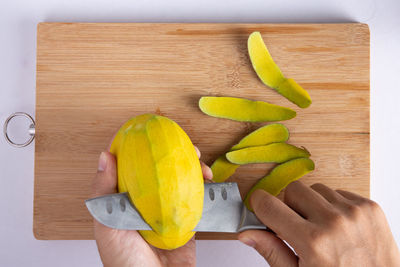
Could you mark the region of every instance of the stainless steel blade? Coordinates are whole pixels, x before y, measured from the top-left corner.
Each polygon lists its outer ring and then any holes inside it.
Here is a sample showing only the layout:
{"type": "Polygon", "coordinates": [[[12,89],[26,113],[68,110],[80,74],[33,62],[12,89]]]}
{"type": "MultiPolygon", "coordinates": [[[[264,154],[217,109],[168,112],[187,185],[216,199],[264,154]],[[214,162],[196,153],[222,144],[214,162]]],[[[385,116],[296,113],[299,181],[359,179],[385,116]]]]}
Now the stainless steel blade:
{"type": "MultiPolygon", "coordinates": [[[[249,229],[266,229],[266,227],[257,219],[255,215],[244,206],[236,183],[207,183],[205,187],[204,201],[202,217],[199,223],[193,231],[206,232],[230,232],[234,233],[249,229]]],[[[130,230],[151,230],[151,227],[145,222],[136,209],[131,203],[126,193],[108,195],[86,200],[86,205],[93,217],[101,223],[112,228],[130,230]]]]}
{"type": "Polygon", "coordinates": [[[111,228],[129,230],[153,230],[143,219],[140,214],[136,209],[131,203],[127,193],[121,193],[119,194],[112,194],[94,198],[86,200],[85,203],[89,211],[96,220],[105,225],[111,228]]]}
{"type": "Polygon", "coordinates": [[[243,204],[237,184],[238,183],[210,183],[205,184],[204,193],[204,203],[202,217],[199,223],[194,230],[201,232],[231,232],[233,233],[248,229],[266,229],[266,227],[257,219],[255,215],[246,208],[243,204]]]}

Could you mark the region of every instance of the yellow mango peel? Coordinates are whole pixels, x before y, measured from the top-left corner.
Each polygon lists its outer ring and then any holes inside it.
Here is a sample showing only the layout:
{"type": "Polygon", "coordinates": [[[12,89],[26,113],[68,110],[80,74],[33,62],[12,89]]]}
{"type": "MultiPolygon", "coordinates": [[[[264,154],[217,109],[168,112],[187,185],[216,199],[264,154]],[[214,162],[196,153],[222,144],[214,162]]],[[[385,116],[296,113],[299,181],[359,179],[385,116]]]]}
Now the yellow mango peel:
{"type": "MultiPolygon", "coordinates": [[[[231,151],[253,146],[259,146],[277,142],[284,142],[288,140],[289,136],[289,131],[283,124],[275,123],[261,127],[254,131],[249,134],[240,140],[238,144],[234,145],[230,150],[231,151]]],[[[226,159],[225,154],[217,158],[211,166],[211,169],[213,173],[213,181],[218,182],[223,182],[235,173],[236,169],[241,166],[230,162],[226,159]]]]}
{"type": "Polygon", "coordinates": [[[128,192],[130,199],[146,222],[152,227],[153,231],[139,231],[143,238],[153,246],[163,249],[174,249],[182,246],[196,234],[193,230],[200,220],[202,214],[204,194],[204,185],[200,163],[193,145],[187,135],[177,123],[165,117],[151,114],[143,114],[129,120],[120,128],[114,139],[110,151],[117,157],[118,181],[118,192],[128,192]]]}
{"type": "Polygon", "coordinates": [[[258,122],[279,121],[292,119],[296,116],[296,112],[288,108],[260,101],[254,101],[242,98],[228,97],[201,97],[199,101],[199,106],[202,112],[210,116],[245,122],[258,122]]]}
{"type": "Polygon", "coordinates": [[[238,144],[234,145],[231,149],[231,151],[240,149],[248,147],[257,146],[267,145],[271,143],[286,142],[289,138],[289,131],[285,125],[278,123],[272,123],[274,124],[269,124],[259,128],[254,131],[250,133],[240,140],[238,144]]]}
{"type": "Polygon", "coordinates": [[[299,158],[291,160],[279,165],[273,169],[270,173],[263,178],[254,185],[247,194],[244,202],[248,209],[252,211],[250,206],[249,201],[251,195],[255,190],[260,189],[264,190],[274,196],[278,195],[282,189],[283,189],[290,183],[300,178],[310,172],[314,170],[315,166],[313,161],[308,158],[299,158]]]}
{"type": "Polygon", "coordinates": [[[233,175],[234,174],[236,170],[240,165],[229,162],[226,158],[225,155],[221,155],[215,160],[211,166],[211,168],[213,175],[213,181],[219,183],[223,182],[233,175]]]}
{"type": "Polygon", "coordinates": [[[304,89],[292,79],[285,78],[278,66],[273,60],[261,36],[260,32],[253,32],[248,39],[248,52],[253,68],[258,76],[264,84],[274,89],[283,96],[301,108],[307,108],[312,102],[308,92],[304,89]]]}
{"type": "Polygon", "coordinates": [[[308,151],[286,143],[280,142],[282,143],[273,143],[268,145],[260,146],[249,147],[229,152],[226,155],[226,157],[231,163],[243,165],[243,164],[260,163],[281,163],[297,158],[303,158],[311,156],[308,151]]]}

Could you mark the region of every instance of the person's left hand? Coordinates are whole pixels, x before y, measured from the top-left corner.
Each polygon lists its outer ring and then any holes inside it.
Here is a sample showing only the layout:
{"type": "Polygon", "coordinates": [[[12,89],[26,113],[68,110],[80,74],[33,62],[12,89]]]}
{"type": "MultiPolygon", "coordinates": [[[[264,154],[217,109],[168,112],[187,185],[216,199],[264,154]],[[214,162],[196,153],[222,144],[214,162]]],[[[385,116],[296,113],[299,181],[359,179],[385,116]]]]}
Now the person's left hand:
{"type": "MultiPolygon", "coordinates": [[[[145,241],[137,231],[112,229],[94,220],[94,233],[100,256],[104,266],[120,267],[125,266],[144,266],[148,267],[153,266],[196,266],[195,240],[193,238],[185,245],[174,250],[164,250],[153,247],[145,241]]],[[[117,193],[117,180],[116,159],[110,152],[102,152],[100,156],[98,171],[96,176],[93,181],[93,190],[92,197],[96,197],[108,194],[117,193]]],[[[212,180],[212,170],[201,161],[203,176],[207,180],[212,180]]],[[[201,152],[196,148],[199,158],[201,152]]]]}

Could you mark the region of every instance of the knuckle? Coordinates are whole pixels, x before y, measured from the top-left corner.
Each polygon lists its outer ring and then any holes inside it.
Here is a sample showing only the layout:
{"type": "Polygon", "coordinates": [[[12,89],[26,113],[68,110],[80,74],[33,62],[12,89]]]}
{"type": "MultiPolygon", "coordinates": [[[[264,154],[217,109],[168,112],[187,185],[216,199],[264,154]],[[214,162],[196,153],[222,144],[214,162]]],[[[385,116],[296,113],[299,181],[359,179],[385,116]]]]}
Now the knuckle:
{"type": "Polygon", "coordinates": [[[259,254],[263,256],[270,266],[276,266],[278,262],[278,257],[276,251],[273,250],[275,249],[271,249],[259,248],[258,250],[259,254]]]}
{"type": "Polygon", "coordinates": [[[374,201],[370,200],[367,201],[370,208],[374,211],[381,211],[381,206],[380,208],[379,204],[374,201]]]}
{"type": "Polygon", "coordinates": [[[363,211],[361,207],[357,205],[348,205],[347,208],[347,213],[348,213],[350,218],[354,220],[355,219],[357,219],[361,217],[363,213],[363,211]]]}
{"type": "Polygon", "coordinates": [[[280,240],[279,242],[276,238],[271,240],[266,241],[268,242],[257,243],[255,247],[255,248],[260,255],[265,258],[265,259],[271,267],[272,266],[280,266],[283,264],[280,261],[282,255],[280,249],[279,250],[280,244],[280,240]]]}
{"type": "Polygon", "coordinates": [[[316,253],[326,242],[327,241],[327,237],[326,230],[325,231],[317,227],[312,227],[314,228],[311,228],[308,234],[309,235],[309,239],[310,241],[308,243],[312,252],[316,253]]]}
{"type": "Polygon", "coordinates": [[[359,203],[359,206],[363,209],[371,211],[374,213],[378,213],[381,212],[381,207],[376,202],[369,199],[365,199],[359,203]]]}
{"type": "Polygon", "coordinates": [[[347,219],[344,214],[339,211],[334,210],[329,214],[328,219],[328,223],[330,227],[334,229],[341,228],[346,225],[347,221],[347,219]]]}

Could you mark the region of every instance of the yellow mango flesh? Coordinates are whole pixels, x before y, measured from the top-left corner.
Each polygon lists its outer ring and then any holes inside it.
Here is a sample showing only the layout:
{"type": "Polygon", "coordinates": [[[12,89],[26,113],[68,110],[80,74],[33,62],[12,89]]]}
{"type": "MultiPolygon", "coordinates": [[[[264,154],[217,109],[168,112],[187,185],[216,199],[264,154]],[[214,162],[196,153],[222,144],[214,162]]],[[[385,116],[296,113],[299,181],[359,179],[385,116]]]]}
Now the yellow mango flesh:
{"type": "Polygon", "coordinates": [[[183,245],[194,235],[193,230],[200,220],[203,208],[204,186],[200,163],[193,145],[184,131],[173,121],[165,117],[151,114],[144,114],[131,119],[122,126],[115,137],[110,150],[117,157],[118,181],[118,192],[128,192],[131,200],[145,221],[152,227],[153,231],[139,231],[145,240],[153,246],[163,249],[174,249],[183,245]]]}
{"type": "Polygon", "coordinates": [[[263,83],[272,88],[277,88],[280,84],[285,78],[280,69],[274,61],[267,48],[261,36],[260,32],[253,32],[248,39],[248,50],[250,59],[253,67],[256,73],[263,83]]]}
{"type": "Polygon", "coordinates": [[[247,99],[230,97],[201,97],[199,104],[200,109],[206,114],[215,117],[229,119],[237,121],[250,122],[256,122],[279,121],[292,119],[296,116],[296,112],[288,108],[260,101],[252,101],[247,99]]]}
{"type": "Polygon", "coordinates": [[[249,201],[251,195],[255,190],[260,189],[264,190],[271,194],[275,196],[279,194],[281,190],[285,188],[288,184],[300,178],[310,172],[314,170],[315,166],[313,161],[308,158],[300,158],[291,160],[279,165],[273,169],[270,173],[255,184],[247,194],[245,198],[245,204],[249,210],[252,210],[250,206],[249,201]]]}
{"type": "Polygon", "coordinates": [[[226,155],[226,157],[231,163],[238,164],[265,163],[273,162],[274,163],[281,163],[297,158],[302,158],[311,156],[308,151],[286,143],[280,142],[282,143],[273,143],[268,145],[262,146],[249,147],[229,152],[226,155]]]}
{"type": "Polygon", "coordinates": [[[289,132],[287,127],[282,124],[278,123],[274,123],[261,127],[247,135],[239,141],[239,143],[235,145],[231,148],[231,151],[240,149],[253,146],[260,146],[270,144],[270,143],[285,142],[289,139],[289,132]]]}
{"type": "MultiPolygon", "coordinates": [[[[252,146],[259,146],[277,142],[284,142],[288,140],[289,136],[289,131],[285,126],[281,124],[276,123],[264,126],[252,132],[239,141],[240,142],[231,148],[230,151],[252,146]]],[[[236,169],[241,165],[234,164],[230,162],[226,159],[225,155],[222,155],[215,160],[211,167],[213,174],[213,181],[218,182],[223,182],[235,173],[236,169]]]]}
{"type": "Polygon", "coordinates": [[[292,79],[285,78],[278,66],[273,60],[259,32],[253,32],[248,39],[248,50],[250,59],[255,72],[264,84],[272,88],[292,102],[302,108],[308,107],[312,102],[308,92],[299,85],[292,79]]]}
{"type": "Polygon", "coordinates": [[[279,93],[284,96],[289,100],[297,105],[302,108],[304,108],[308,107],[311,103],[312,102],[310,97],[307,91],[304,89],[292,79],[288,78],[281,82],[277,88],[276,88],[279,93]]]}
{"type": "Polygon", "coordinates": [[[230,162],[226,159],[225,155],[222,155],[217,158],[211,166],[211,168],[213,175],[213,181],[218,183],[223,182],[226,180],[235,173],[236,169],[241,165],[234,164],[230,162]]]}

